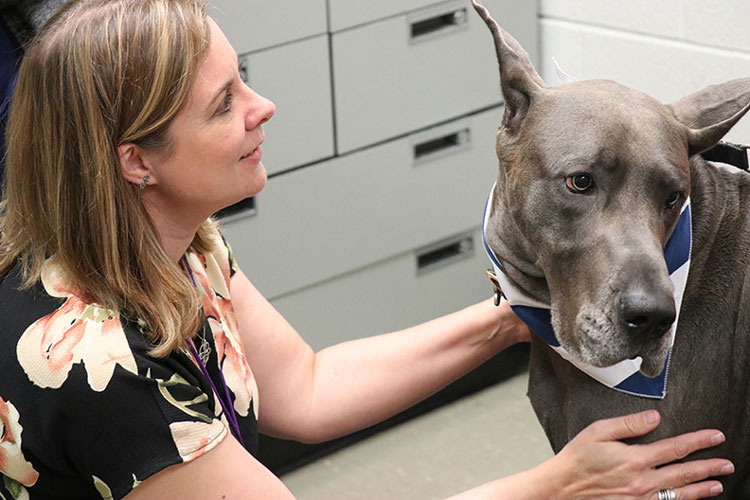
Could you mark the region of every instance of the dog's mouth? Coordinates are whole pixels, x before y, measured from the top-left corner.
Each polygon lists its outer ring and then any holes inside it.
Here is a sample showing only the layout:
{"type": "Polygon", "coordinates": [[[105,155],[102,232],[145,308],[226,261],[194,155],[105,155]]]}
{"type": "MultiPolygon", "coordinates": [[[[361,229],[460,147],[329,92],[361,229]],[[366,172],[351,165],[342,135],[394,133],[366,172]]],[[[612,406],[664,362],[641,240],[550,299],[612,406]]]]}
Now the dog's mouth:
{"type": "MultiPolygon", "coordinates": [[[[612,316],[599,311],[594,311],[590,308],[585,308],[578,313],[574,323],[568,331],[575,332],[571,335],[558,335],[562,346],[587,364],[602,368],[610,367],[622,361],[641,359],[641,372],[648,377],[658,376],[663,371],[671,346],[671,324],[662,325],[647,336],[633,335],[622,322],[613,320],[612,316]]],[[[555,331],[565,330],[565,326],[559,323],[555,325],[555,331]]]]}
{"type": "Polygon", "coordinates": [[[649,377],[656,377],[663,372],[670,349],[671,339],[670,335],[667,334],[657,342],[652,342],[647,345],[636,347],[629,346],[621,351],[613,349],[609,346],[605,349],[600,349],[596,346],[589,346],[584,343],[576,347],[562,345],[575,353],[586,363],[599,368],[607,368],[626,360],[641,361],[640,372],[649,377]]]}
{"type": "Polygon", "coordinates": [[[667,358],[669,357],[671,348],[671,340],[672,340],[669,327],[659,340],[648,345],[639,353],[642,360],[641,369],[640,371],[649,377],[655,377],[661,374],[665,369],[667,358]]]}

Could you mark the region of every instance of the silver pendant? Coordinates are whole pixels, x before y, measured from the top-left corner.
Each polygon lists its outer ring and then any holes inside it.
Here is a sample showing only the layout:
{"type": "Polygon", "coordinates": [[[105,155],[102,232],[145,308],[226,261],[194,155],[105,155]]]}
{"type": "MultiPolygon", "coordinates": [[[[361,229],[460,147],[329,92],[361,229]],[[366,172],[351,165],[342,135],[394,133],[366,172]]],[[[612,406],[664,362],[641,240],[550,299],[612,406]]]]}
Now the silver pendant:
{"type": "Polygon", "coordinates": [[[204,365],[207,365],[212,351],[208,341],[205,338],[201,337],[201,344],[198,353],[200,358],[204,365]]]}

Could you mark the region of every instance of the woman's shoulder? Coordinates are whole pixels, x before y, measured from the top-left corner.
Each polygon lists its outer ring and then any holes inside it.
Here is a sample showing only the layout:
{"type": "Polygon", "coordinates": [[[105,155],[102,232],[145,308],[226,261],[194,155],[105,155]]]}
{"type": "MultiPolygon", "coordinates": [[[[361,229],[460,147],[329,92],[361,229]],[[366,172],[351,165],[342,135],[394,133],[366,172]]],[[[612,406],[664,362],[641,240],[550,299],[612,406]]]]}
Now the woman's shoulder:
{"type": "MultiPolygon", "coordinates": [[[[32,382],[40,388],[61,386],[73,364],[81,362],[98,351],[108,353],[109,357],[131,371],[135,371],[135,363],[125,334],[126,330],[120,311],[113,310],[83,299],[65,279],[60,266],[56,265],[54,259],[50,259],[43,265],[40,280],[30,287],[24,287],[21,269],[17,266],[11,269],[0,282],[0,322],[2,329],[0,356],[6,362],[10,362],[9,357],[14,358],[32,382]]],[[[105,381],[95,376],[92,381],[96,387],[105,381]]]]}
{"type": "Polygon", "coordinates": [[[141,480],[169,465],[192,459],[210,449],[227,435],[226,425],[219,416],[211,389],[187,356],[178,351],[165,358],[152,358],[141,325],[120,312],[83,299],[65,281],[56,268],[44,268],[40,282],[30,288],[20,288],[22,274],[15,268],[0,280],[0,365],[4,368],[0,382],[0,421],[11,422],[18,447],[12,454],[18,468],[9,468],[0,463],[0,471],[21,485],[41,492],[61,487],[66,478],[79,477],[77,485],[65,483],[65,488],[105,488],[120,497],[141,480]]]}
{"type": "Polygon", "coordinates": [[[0,279],[0,333],[0,356],[7,354],[8,349],[2,343],[13,337],[17,337],[16,332],[24,330],[33,323],[58,308],[64,301],[47,293],[40,281],[29,287],[24,286],[25,279],[21,265],[17,264],[5,272],[0,279]]]}

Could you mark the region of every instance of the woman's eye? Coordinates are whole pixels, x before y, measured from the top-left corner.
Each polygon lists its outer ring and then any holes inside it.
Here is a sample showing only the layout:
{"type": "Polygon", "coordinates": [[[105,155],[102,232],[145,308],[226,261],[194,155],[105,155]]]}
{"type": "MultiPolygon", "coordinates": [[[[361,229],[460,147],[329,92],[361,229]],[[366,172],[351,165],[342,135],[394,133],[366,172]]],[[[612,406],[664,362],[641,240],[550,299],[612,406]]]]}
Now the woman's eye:
{"type": "Polygon", "coordinates": [[[576,193],[584,193],[588,191],[594,186],[593,179],[589,174],[575,174],[577,175],[568,176],[566,179],[566,184],[569,190],[576,193]]]}
{"type": "Polygon", "coordinates": [[[674,209],[677,205],[682,196],[681,192],[675,192],[670,195],[665,204],[666,208],[669,209],[674,209]]]}
{"type": "Polygon", "coordinates": [[[231,92],[227,92],[227,93],[218,110],[217,109],[217,114],[222,114],[230,110],[232,101],[233,95],[231,92]]]}

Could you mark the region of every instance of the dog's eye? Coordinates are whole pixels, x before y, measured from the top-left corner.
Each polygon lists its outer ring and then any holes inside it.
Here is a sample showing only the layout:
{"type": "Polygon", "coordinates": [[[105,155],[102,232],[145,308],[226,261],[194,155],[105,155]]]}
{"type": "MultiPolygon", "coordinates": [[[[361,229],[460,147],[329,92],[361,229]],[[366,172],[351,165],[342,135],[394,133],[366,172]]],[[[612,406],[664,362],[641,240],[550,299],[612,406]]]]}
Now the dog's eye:
{"type": "Polygon", "coordinates": [[[593,180],[591,176],[587,174],[575,174],[577,175],[568,176],[566,179],[566,184],[569,190],[573,192],[580,193],[584,193],[590,190],[593,186],[593,180]]]}
{"type": "Polygon", "coordinates": [[[667,209],[674,209],[677,205],[681,197],[681,192],[675,192],[671,194],[667,200],[665,205],[667,209]]]}

